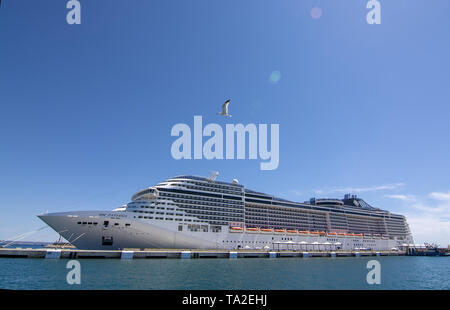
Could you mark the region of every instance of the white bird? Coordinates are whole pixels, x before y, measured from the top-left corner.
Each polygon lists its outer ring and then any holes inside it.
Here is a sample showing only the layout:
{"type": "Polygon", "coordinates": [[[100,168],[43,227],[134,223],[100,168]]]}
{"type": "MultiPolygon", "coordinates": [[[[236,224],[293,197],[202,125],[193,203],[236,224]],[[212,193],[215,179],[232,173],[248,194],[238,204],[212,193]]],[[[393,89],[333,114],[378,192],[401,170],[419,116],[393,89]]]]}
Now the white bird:
{"type": "Polygon", "coordinates": [[[222,107],[222,111],[218,113],[218,115],[230,117],[233,115],[228,114],[228,107],[230,103],[230,99],[229,99],[224,102],[226,103],[223,103],[222,107]]]}
{"type": "Polygon", "coordinates": [[[212,171],[210,177],[208,179],[211,181],[215,181],[217,177],[219,174],[219,172],[217,171],[212,171]]]}

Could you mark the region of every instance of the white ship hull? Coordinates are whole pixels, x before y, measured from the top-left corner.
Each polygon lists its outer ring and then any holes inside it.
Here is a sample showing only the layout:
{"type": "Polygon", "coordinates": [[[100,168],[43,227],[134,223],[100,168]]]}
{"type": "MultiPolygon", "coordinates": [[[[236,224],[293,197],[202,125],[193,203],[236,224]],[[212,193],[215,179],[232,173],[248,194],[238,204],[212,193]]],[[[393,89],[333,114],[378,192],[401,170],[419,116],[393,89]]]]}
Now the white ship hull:
{"type": "Polygon", "coordinates": [[[148,220],[137,219],[134,213],[121,211],[85,211],[79,212],[52,213],[38,216],[68,241],[80,249],[107,249],[114,250],[128,248],[161,248],[192,249],[287,249],[302,250],[353,250],[357,249],[388,250],[400,247],[404,240],[373,238],[363,237],[302,235],[298,233],[272,233],[239,231],[235,232],[231,231],[228,226],[221,226],[220,232],[213,232],[208,224],[208,231],[188,231],[188,224],[181,224],[174,221],[148,220]]]}

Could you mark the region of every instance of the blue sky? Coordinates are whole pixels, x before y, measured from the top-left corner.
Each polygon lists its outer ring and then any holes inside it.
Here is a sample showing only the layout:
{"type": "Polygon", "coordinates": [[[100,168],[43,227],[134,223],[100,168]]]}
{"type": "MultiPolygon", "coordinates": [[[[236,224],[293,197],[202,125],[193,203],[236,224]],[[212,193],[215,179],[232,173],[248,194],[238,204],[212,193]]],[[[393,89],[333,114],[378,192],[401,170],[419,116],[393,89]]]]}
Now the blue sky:
{"type": "MultiPolygon", "coordinates": [[[[65,1],[58,0],[39,1],[5,0],[0,9],[0,204],[1,211],[0,239],[9,238],[43,226],[35,215],[47,211],[112,209],[126,203],[134,192],[179,174],[209,175],[211,170],[219,170],[219,180],[237,179],[247,187],[302,202],[314,196],[341,197],[346,192],[356,193],[373,205],[407,216],[416,241],[450,244],[449,88],[450,72],[449,2],[445,0],[427,1],[382,1],[382,25],[366,24],[366,0],[200,1],[82,1],[82,25],[67,25],[65,1]],[[280,124],[280,165],[275,171],[259,170],[260,160],[174,160],[169,150],[175,138],[170,136],[172,126],[179,123],[193,124],[193,115],[202,115],[204,123],[280,124]],[[221,118],[217,114],[223,101],[231,97],[230,112],[233,118],[221,118]],[[312,18],[310,11],[315,7],[322,9],[321,18],[312,18]],[[280,73],[279,81],[274,83],[269,79],[274,70],[280,73]]],[[[29,238],[33,240],[57,240],[56,233],[47,230],[29,238]]]]}

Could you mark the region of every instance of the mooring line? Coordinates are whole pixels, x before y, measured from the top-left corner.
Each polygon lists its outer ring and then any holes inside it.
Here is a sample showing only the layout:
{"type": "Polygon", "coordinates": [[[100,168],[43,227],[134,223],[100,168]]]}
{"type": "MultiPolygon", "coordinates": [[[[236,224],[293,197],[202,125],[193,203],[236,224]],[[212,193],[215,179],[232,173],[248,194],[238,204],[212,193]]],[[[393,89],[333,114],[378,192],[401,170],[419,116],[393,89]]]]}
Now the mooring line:
{"type": "Polygon", "coordinates": [[[3,247],[7,247],[21,240],[26,237],[44,229],[48,228],[49,226],[46,225],[38,229],[19,235],[15,238],[10,238],[13,239],[11,242],[3,246],[3,247]]]}

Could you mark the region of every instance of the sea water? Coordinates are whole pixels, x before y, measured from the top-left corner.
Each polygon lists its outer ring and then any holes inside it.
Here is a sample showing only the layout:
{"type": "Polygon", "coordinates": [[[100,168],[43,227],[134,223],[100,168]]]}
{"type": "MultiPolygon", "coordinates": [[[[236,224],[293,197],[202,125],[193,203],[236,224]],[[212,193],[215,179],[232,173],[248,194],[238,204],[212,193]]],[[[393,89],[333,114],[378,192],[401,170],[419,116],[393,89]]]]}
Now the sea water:
{"type": "Polygon", "coordinates": [[[415,257],[391,256],[387,257],[290,258],[279,258],[199,259],[137,259],[131,260],[109,259],[80,259],[81,273],[81,284],[68,285],[66,278],[69,271],[66,267],[68,259],[0,258],[0,289],[154,289],[222,289],[226,290],[243,289],[450,289],[450,257],[415,257]],[[379,261],[381,269],[381,284],[368,284],[366,278],[368,273],[367,264],[371,259],[379,261]]]}

